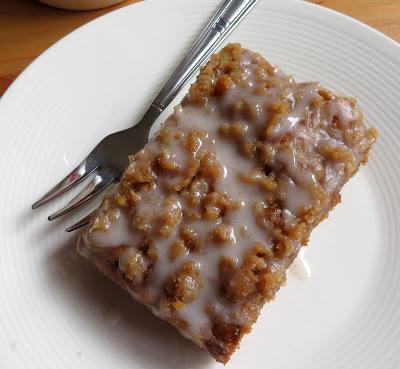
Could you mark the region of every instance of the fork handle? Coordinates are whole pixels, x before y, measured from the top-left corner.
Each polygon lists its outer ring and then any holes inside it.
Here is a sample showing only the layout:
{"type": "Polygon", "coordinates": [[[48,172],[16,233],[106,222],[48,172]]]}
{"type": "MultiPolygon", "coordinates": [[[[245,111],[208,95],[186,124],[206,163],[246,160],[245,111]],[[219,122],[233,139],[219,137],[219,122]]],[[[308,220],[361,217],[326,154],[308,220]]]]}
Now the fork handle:
{"type": "Polygon", "coordinates": [[[216,11],[186,56],[181,62],[165,84],[151,105],[151,110],[156,110],[160,113],[168,106],[181,89],[218,46],[232,31],[243,18],[259,0],[225,0],[216,11]]]}

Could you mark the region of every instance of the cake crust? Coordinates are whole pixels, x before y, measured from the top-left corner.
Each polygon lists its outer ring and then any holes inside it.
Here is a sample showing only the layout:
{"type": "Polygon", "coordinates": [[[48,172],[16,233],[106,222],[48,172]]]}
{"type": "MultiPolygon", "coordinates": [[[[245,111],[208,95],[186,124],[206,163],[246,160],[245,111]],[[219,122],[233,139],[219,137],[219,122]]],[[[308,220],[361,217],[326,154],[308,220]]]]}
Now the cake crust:
{"type": "Polygon", "coordinates": [[[264,304],[272,299],[286,280],[286,271],[302,247],[307,245],[310,233],[340,200],[339,190],[366,160],[376,137],[374,128],[367,129],[354,99],[335,95],[316,82],[298,83],[257,54],[243,48],[238,44],[230,44],[213,56],[202,70],[182,102],[167,120],[154,140],[132,157],[117,188],[104,199],[96,215],[81,236],[77,249],[109,277],[131,293],[133,297],[151,309],[156,315],[172,324],[186,337],[207,350],[218,361],[226,363],[239,344],[242,336],[250,331],[264,304]]]}

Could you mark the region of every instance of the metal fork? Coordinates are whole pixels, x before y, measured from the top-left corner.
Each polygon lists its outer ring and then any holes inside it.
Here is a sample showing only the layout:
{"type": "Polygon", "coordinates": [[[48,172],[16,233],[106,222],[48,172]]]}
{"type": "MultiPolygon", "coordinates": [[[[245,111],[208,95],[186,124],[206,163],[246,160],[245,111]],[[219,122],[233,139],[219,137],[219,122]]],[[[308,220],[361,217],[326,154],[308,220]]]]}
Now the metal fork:
{"type": "MultiPolygon", "coordinates": [[[[197,70],[259,0],[225,0],[216,11],[188,53],[167,81],[141,120],[133,127],[106,136],[74,170],[36,202],[31,207],[35,209],[66,192],[93,173],[94,177],[84,189],[62,208],[47,218],[51,221],[75,209],[88,201],[112,183],[118,181],[128,163],[128,156],[140,150],[147,143],[150,129],[153,123],[197,70]]],[[[93,212],[65,230],[71,231],[87,224],[94,212],[93,212]]]]}

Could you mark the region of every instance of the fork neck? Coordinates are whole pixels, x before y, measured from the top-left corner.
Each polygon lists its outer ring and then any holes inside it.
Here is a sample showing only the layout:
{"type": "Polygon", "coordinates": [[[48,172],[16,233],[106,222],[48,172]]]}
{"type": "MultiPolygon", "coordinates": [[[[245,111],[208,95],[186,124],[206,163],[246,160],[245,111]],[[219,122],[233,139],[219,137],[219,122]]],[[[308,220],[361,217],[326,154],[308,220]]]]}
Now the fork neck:
{"type": "Polygon", "coordinates": [[[154,103],[152,103],[149,108],[144,115],[142,119],[142,121],[147,122],[150,124],[152,124],[159,116],[164,110],[165,108],[164,106],[160,106],[154,103]]]}
{"type": "Polygon", "coordinates": [[[138,129],[142,131],[142,132],[145,136],[147,138],[151,128],[153,124],[163,111],[165,107],[161,107],[156,104],[152,103],[149,107],[148,109],[141,119],[138,125],[131,127],[137,132],[138,129]]]}

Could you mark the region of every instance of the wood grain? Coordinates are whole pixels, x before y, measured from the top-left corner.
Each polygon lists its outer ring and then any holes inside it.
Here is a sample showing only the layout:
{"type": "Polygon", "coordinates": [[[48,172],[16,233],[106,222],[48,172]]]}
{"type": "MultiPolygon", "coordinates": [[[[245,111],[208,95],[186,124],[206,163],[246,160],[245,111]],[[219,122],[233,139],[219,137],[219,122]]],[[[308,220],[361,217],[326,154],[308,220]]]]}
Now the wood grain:
{"type": "Polygon", "coordinates": [[[373,27],[384,33],[398,42],[400,42],[400,0],[315,0],[311,2],[339,11],[373,27]]]}
{"type": "MultiPolygon", "coordinates": [[[[26,66],[41,53],[58,40],[78,27],[99,16],[123,6],[138,2],[138,0],[129,0],[116,6],[100,10],[78,12],[59,10],[40,4],[33,0],[0,0],[0,95],[26,66]]],[[[394,39],[400,42],[400,0],[312,0],[312,2],[331,8],[353,17],[385,33],[394,39]]]]}

